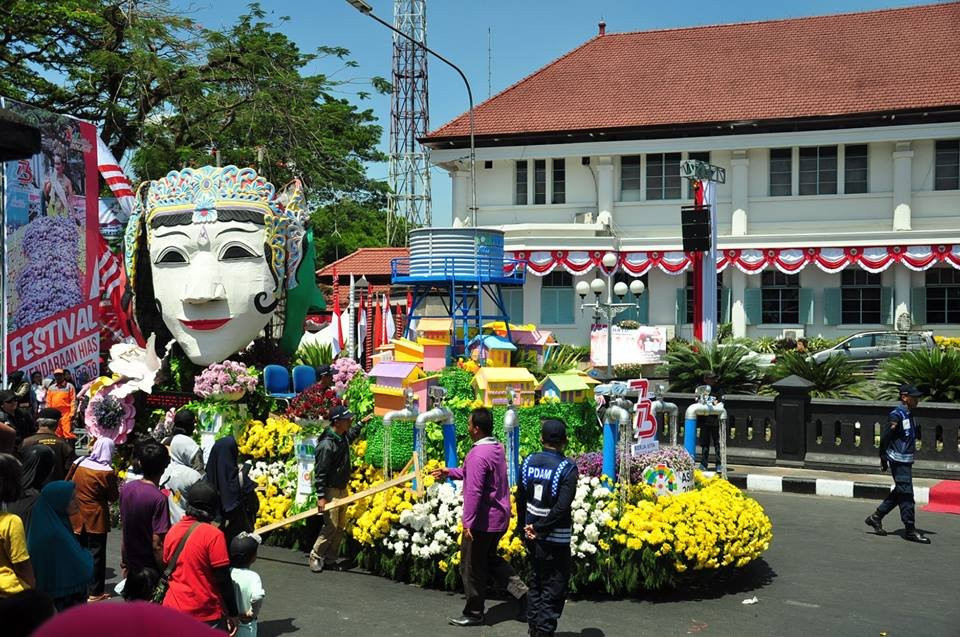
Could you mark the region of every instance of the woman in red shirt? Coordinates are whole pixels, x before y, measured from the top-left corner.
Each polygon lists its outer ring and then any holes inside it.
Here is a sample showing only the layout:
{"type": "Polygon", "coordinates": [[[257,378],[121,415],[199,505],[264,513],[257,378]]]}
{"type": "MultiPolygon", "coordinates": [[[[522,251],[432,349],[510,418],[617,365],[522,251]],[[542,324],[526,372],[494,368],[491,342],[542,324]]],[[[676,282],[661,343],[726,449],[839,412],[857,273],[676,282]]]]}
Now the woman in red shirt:
{"type": "Polygon", "coordinates": [[[181,611],[198,620],[232,635],[236,632],[238,611],[235,593],[230,575],[230,563],[227,545],[223,533],[211,523],[220,509],[220,498],[215,488],[204,480],[190,487],[186,493],[187,504],[183,518],[169,530],[165,538],[163,550],[164,563],[169,564],[182,539],[187,537],[169,579],[169,587],[162,605],[181,611]]]}

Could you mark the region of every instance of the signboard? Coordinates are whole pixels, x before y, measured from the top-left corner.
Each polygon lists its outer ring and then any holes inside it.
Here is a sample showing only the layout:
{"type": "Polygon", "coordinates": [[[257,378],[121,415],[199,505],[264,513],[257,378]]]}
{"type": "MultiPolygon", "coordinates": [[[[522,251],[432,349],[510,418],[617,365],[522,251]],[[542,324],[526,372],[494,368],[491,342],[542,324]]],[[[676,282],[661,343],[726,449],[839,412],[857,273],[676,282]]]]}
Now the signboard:
{"type": "Polygon", "coordinates": [[[47,378],[55,368],[69,368],[81,384],[99,374],[99,278],[96,271],[99,224],[96,128],[91,124],[5,99],[2,104],[41,130],[42,142],[41,152],[26,160],[5,162],[3,169],[6,214],[4,227],[6,266],[3,289],[6,303],[4,355],[6,374],[21,369],[28,376],[37,370],[47,378]]]}
{"type": "Polygon", "coordinates": [[[314,469],[316,450],[317,436],[311,436],[309,437],[300,438],[295,441],[295,450],[297,458],[298,473],[296,499],[298,503],[304,502],[314,491],[313,481],[314,479],[314,469]]]}
{"type": "Polygon", "coordinates": [[[645,379],[632,379],[627,382],[629,389],[636,392],[637,396],[634,412],[634,434],[639,442],[631,447],[631,452],[634,456],[655,451],[660,447],[657,439],[658,425],[657,421],[653,414],[652,403],[648,397],[649,381],[645,379]]]}
{"type": "MultiPolygon", "coordinates": [[[[634,329],[624,329],[614,326],[612,333],[612,364],[657,364],[661,363],[666,352],[667,338],[666,332],[662,327],[650,326],[644,326],[634,329]]],[[[607,327],[601,327],[591,332],[591,362],[596,366],[605,367],[607,363],[607,327]]]]}

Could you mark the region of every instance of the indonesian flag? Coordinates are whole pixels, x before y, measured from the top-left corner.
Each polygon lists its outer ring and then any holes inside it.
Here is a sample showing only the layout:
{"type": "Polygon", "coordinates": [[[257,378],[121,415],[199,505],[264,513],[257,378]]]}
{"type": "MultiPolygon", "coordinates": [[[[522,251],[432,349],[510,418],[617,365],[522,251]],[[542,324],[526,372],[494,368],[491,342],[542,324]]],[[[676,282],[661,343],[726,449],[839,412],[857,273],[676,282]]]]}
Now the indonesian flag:
{"type": "Polygon", "coordinates": [[[131,213],[134,200],[134,191],[131,183],[128,179],[107,145],[98,134],[97,138],[98,146],[98,168],[101,175],[117,199],[124,217],[118,220],[125,224],[131,213]]]}
{"type": "Polygon", "coordinates": [[[124,307],[122,301],[123,295],[127,282],[122,264],[118,256],[111,251],[102,236],[98,235],[99,243],[98,248],[99,252],[97,273],[100,281],[101,317],[105,325],[111,332],[124,338],[133,337],[140,346],[144,346],[146,342],[129,313],[124,307]]]}
{"type": "Polygon", "coordinates": [[[333,288],[334,304],[332,318],[335,328],[333,343],[333,350],[334,356],[338,355],[344,346],[344,342],[342,320],[339,298],[339,284],[336,269],[333,270],[333,288]]]}
{"type": "Polygon", "coordinates": [[[366,307],[363,295],[361,293],[359,304],[359,315],[357,325],[357,360],[362,362],[364,359],[364,353],[367,328],[366,307]]]}
{"type": "Polygon", "coordinates": [[[396,331],[396,326],[390,305],[389,292],[384,297],[384,343],[388,343],[395,337],[396,331]]]}
{"type": "Polygon", "coordinates": [[[373,337],[372,349],[376,350],[379,346],[383,344],[383,316],[380,304],[373,298],[374,312],[373,337]]]}
{"type": "Polygon", "coordinates": [[[416,322],[413,317],[412,313],[413,309],[413,298],[412,291],[408,286],[406,301],[406,312],[408,321],[405,330],[408,337],[410,337],[414,332],[416,328],[415,324],[416,322]]]}

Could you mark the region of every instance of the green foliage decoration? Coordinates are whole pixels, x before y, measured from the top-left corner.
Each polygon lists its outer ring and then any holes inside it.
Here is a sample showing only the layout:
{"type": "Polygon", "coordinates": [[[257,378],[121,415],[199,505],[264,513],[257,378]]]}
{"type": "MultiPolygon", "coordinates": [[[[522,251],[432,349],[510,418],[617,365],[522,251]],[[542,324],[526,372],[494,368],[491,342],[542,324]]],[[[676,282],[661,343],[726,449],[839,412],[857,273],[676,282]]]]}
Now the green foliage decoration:
{"type": "Polygon", "coordinates": [[[293,356],[293,363],[296,365],[305,365],[313,367],[318,367],[332,364],[333,358],[332,345],[324,345],[313,343],[302,343],[293,356]]]}
{"type": "Polygon", "coordinates": [[[746,358],[738,348],[720,347],[716,344],[708,344],[696,342],[689,347],[678,347],[666,354],[666,363],[662,369],[667,372],[671,391],[690,392],[703,383],[704,373],[713,372],[726,393],[755,393],[763,376],[756,363],[746,358]]]}
{"type": "Polygon", "coordinates": [[[960,402],[960,350],[932,348],[908,351],[887,360],[882,364],[876,376],[881,388],[881,395],[886,398],[897,398],[898,388],[900,384],[912,384],[924,392],[923,401],[947,402],[960,402]]]}
{"type": "MultiPolygon", "coordinates": [[[[861,369],[860,365],[843,356],[831,356],[818,363],[807,355],[795,352],[786,352],[778,355],[776,363],[770,373],[772,379],[779,380],[791,375],[799,376],[813,383],[810,395],[816,398],[841,399],[845,398],[860,399],[869,399],[869,385],[860,373],[861,369]]],[[[773,388],[765,387],[763,393],[773,392],[773,388]]]]}

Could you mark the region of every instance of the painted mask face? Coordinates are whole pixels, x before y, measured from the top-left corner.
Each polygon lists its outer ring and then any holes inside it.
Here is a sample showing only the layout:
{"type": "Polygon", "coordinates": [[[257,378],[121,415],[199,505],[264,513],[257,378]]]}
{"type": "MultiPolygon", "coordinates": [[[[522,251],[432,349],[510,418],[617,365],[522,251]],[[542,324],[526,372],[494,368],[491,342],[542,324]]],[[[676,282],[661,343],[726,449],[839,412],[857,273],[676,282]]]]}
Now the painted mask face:
{"type": "Polygon", "coordinates": [[[141,185],[125,235],[127,276],[134,293],[134,305],[141,328],[156,333],[166,330],[195,364],[206,365],[222,361],[248,345],[265,328],[285,292],[297,287],[296,273],[302,257],[302,195],[298,182],[276,194],[272,185],[249,168],[207,167],[170,172],[162,179],[141,185]],[[155,305],[163,324],[156,321],[155,305]]]}
{"type": "Polygon", "coordinates": [[[165,325],[190,359],[196,363],[205,365],[223,360],[245,346],[256,337],[273,315],[273,303],[264,303],[265,299],[272,299],[277,287],[264,253],[265,229],[263,224],[237,221],[219,221],[210,223],[163,227],[150,230],[149,248],[155,297],[165,325]]]}

